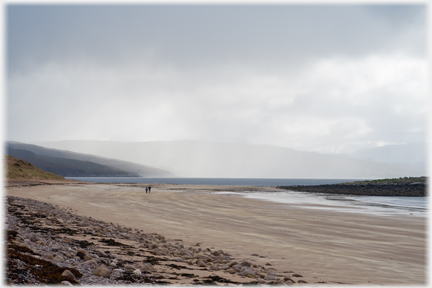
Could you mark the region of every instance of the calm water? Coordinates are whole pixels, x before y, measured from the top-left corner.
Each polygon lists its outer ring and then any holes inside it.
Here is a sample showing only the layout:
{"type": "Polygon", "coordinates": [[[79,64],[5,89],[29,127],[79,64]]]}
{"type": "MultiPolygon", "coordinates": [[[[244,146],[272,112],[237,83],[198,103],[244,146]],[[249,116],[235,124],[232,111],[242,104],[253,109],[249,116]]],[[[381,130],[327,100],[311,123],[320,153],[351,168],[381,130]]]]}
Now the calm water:
{"type": "Polygon", "coordinates": [[[311,209],[315,209],[336,210],[340,212],[365,213],[383,216],[400,215],[405,215],[421,217],[426,217],[428,213],[428,197],[395,197],[387,196],[383,197],[377,196],[353,196],[322,194],[288,191],[286,192],[247,192],[241,193],[244,197],[279,203],[292,204],[298,204],[311,209]]]}
{"type": "Polygon", "coordinates": [[[200,185],[237,185],[260,186],[304,185],[309,185],[332,184],[356,181],[366,179],[290,179],[268,178],[155,178],[133,177],[65,177],[68,179],[72,179],[84,181],[103,183],[163,183],[167,184],[200,185]]]}
{"type": "MultiPolygon", "coordinates": [[[[356,212],[380,215],[394,215],[396,214],[403,215],[427,217],[428,197],[400,197],[358,196],[330,195],[302,192],[287,191],[285,192],[257,192],[245,191],[240,193],[236,192],[235,193],[244,197],[280,203],[293,204],[300,204],[307,208],[316,209],[329,209],[344,212],[356,212]]],[[[287,179],[265,178],[155,178],[133,177],[67,177],[65,178],[100,183],[157,183],[194,185],[237,185],[256,186],[309,185],[332,184],[356,181],[370,179],[287,179]]],[[[235,192],[218,192],[221,193],[233,193],[235,192]]]]}

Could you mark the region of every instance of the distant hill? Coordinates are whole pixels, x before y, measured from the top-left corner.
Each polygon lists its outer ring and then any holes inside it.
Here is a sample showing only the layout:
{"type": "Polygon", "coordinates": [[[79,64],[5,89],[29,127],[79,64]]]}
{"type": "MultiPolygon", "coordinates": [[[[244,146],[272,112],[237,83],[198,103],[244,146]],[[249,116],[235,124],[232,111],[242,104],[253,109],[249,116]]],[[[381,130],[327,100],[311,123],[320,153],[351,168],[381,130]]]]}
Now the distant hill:
{"type": "Polygon", "coordinates": [[[356,179],[389,178],[411,176],[423,176],[424,170],[404,164],[378,163],[374,161],[359,159],[343,154],[325,154],[301,151],[293,149],[273,146],[189,141],[125,142],[101,141],[60,141],[56,142],[42,142],[38,144],[48,147],[69,150],[82,153],[87,153],[107,157],[113,157],[127,161],[132,161],[158,167],[165,167],[171,171],[178,171],[179,176],[188,177],[265,178],[315,178],[356,179]]]}
{"type": "Polygon", "coordinates": [[[6,161],[7,179],[21,179],[44,180],[48,180],[52,179],[57,180],[61,180],[65,178],[52,173],[50,173],[42,170],[34,166],[30,163],[16,158],[6,154],[6,161]]]}
{"type": "Polygon", "coordinates": [[[99,177],[103,176],[108,177],[138,177],[139,175],[135,173],[132,173],[117,169],[107,166],[87,161],[82,161],[64,158],[54,157],[39,155],[27,150],[8,148],[8,154],[18,157],[33,164],[35,166],[43,170],[63,176],[68,177],[81,177],[85,176],[90,177],[99,177]]]}
{"type": "Polygon", "coordinates": [[[149,177],[165,177],[174,176],[171,172],[160,169],[119,160],[105,158],[91,155],[87,155],[73,152],[55,149],[51,149],[39,146],[17,142],[7,142],[7,153],[17,158],[30,162],[34,165],[46,171],[67,177],[136,177],[140,176],[149,177]]]}
{"type": "Polygon", "coordinates": [[[426,161],[426,152],[427,150],[426,143],[422,142],[412,143],[400,145],[387,145],[385,146],[359,150],[351,154],[353,156],[357,158],[370,160],[378,162],[389,163],[421,164],[425,165],[426,161]]]}

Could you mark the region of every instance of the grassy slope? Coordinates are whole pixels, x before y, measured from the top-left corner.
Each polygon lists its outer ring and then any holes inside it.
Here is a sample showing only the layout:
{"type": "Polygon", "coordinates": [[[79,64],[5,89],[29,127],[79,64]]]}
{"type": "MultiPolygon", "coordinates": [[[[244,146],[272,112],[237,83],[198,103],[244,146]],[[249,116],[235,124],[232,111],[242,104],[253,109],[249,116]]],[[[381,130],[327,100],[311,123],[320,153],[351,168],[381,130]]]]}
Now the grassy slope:
{"type": "Polygon", "coordinates": [[[36,167],[29,163],[11,156],[7,155],[7,164],[6,168],[7,172],[6,179],[22,179],[45,180],[51,179],[55,180],[61,180],[65,178],[49,172],[47,172],[42,170],[36,167]]]}
{"type": "Polygon", "coordinates": [[[98,177],[102,176],[109,177],[118,177],[139,176],[138,174],[122,170],[117,168],[99,164],[88,161],[83,161],[58,157],[54,157],[42,155],[38,155],[30,151],[19,149],[8,148],[8,154],[10,155],[29,162],[43,170],[59,175],[67,177],[67,176],[71,177],[75,176],[82,177],[88,176],[89,177],[98,177]]]}

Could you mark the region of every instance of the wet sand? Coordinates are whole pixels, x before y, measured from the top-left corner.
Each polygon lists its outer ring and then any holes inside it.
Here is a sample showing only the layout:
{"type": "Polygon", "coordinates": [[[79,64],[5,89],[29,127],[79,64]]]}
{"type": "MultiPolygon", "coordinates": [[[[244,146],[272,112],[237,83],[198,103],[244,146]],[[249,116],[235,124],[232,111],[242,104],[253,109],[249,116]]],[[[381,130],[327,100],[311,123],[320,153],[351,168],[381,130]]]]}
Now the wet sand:
{"type": "Polygon", "coordinates": [[[193,245],[198,242],[203,246],[226,251],[234,256],[253,259],[257,264],[270,266],[279,271],[294,271],[303,275],[303,279],[310,283],[383,284],[426,285],[427,266],[426,231],[427,219],[420,217],[398,216],[393,217],[310,209],[298,205],[280,204],[241,197],[231,194],[219,194],[214,191],[282,191],[271,187],[258,187],[152,184],[152,193],[146,193],[140,185],[86,184],[67,184],[26,187],[12,187],[5,190],[8,195],[34,199],[72,209],[74,213],[143,230],[149,233],[158,233],[172,239],[182,239],[185,245],[193,245]],[[250,255],[257,253],[260,257],[250,255]]]}

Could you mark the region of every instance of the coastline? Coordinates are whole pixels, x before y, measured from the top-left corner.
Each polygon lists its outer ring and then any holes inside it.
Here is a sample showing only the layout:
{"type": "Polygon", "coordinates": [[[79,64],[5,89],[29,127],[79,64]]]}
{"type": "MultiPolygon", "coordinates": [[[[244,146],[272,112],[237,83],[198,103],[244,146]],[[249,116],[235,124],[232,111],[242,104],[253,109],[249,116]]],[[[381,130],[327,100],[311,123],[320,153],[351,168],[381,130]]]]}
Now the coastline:
{"type": "Polygon", "coordinates": [[[64,208],[70,208],[74,213],[109,222],[118,223],[134,229],[141,229],[147,233],[158,233],[172,239],[182,239],[184,245],[193,246],[199,241],[203,247],[212,247],[226,251],[235,257],[248,259],[264,266],[268,263],[278,271],[294,271],[302,275],[307,283],[383,284],[421,285],[426,283],[426,220],[418,217],[378,217],[356,214],[342,216],[337,212],[305,209],[298,205],[281,204],[246,198],[231,194],[211,193],[217,191],[243,191],[251,189],[255,191],[282,191],[272,187],[238,187],[198,185],[152,185],[152,193],[147,194],[142,190],[143,185],[85,184],[73,184],[7,188],[7,195],[34,199],[64,208]],[[265,258],[250,256],[257,253],[265,258]]]}

